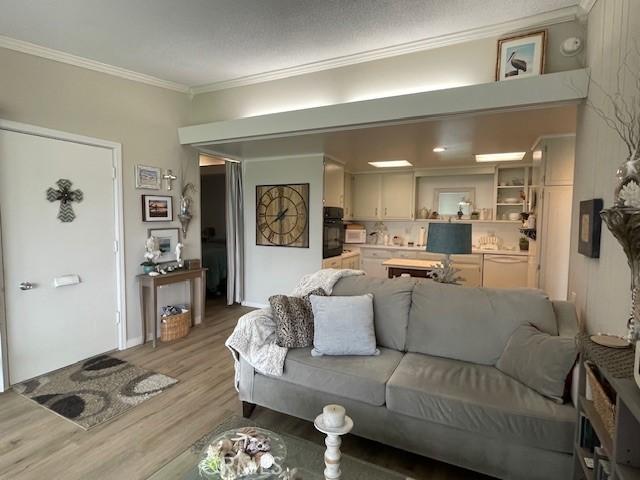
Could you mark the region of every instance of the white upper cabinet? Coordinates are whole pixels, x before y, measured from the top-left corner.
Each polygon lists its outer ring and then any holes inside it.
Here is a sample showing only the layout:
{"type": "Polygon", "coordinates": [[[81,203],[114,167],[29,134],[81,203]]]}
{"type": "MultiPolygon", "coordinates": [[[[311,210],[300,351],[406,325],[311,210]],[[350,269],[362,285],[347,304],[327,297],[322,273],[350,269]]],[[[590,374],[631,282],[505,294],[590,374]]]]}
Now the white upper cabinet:
{"type": "Polygon", "coordinates": [[[352,194],[353,176],[349,173],[345,172],[344,177],[344,213],[343,220],[353,220],[353,198],[352,194]]]}
{"type": "Polygon", "coordinates": [[[352,220],[409,220],[413,219],[415,178],[412,172],[372,174],[353,174],[352,189],[350,193],[352,205],[352,220]]]}
{"type": "Polygon", "coordinates": [[[542,168],[544,179],[543,178],[544,185],[551,186],[568,186],[573,185],[575,157],[575,136],[571,135],[569,136],[547,137],[542,139],[536,147],[542,154],[542,168]]]}
{"type": "Polygon", "coordinates": [[[359,174],[353,176],[352,191],[353,215],[353,219],[358,220],[375,220],[380,218],[380,206],[381,178],[381,174],[359,174]]]}
{"type": "Polygon", "coordinates": [[[324,167],[324,206],[329,207],[337,207],[344,208],[344,168],[342,164],[329,159],[325,158],[324,167]]]}
{"type": "Polygon", "coordinates": [[[414,208],[413,194],[415,181],[414,174],[410,173],[396,173],[382,174],[381,195],[381,219],[404,219],[408,220],[412,219],[414,208]]]}

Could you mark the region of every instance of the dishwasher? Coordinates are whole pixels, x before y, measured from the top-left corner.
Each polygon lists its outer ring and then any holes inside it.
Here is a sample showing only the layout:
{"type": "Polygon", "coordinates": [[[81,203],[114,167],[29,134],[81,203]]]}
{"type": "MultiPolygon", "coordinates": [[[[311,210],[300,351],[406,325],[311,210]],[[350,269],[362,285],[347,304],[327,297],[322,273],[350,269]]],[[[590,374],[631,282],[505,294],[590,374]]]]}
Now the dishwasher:
{"type": "Polygon", "coordinates": [[[485,254],[483,265],[483,287],[494,288],[520,288],[527,287],[528,283],[528,256],[504,255],[497,255],[485,254]]]}

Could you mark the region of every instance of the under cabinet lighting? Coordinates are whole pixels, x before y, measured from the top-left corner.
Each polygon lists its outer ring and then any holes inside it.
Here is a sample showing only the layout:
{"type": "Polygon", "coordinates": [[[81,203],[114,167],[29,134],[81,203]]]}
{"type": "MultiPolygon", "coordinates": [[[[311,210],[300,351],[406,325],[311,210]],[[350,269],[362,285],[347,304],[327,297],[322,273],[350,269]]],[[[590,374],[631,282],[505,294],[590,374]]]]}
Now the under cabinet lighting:
{"type": "Polygon", "coordinates": [[[480,154],[475,155],[476,162],[490,162],[513,161],[521,161],[527,152],[510,152],[508,153],[480,154]]]}
{"type": "Polygon", "coordinates": [[[414,166],[406,160],[390,160],[388,161],[380,161],[368,162],[368,164],[378,168],[401,167],[405,167],[414,166]]]}
{"type": "Polygon", "coordinates": [[[437,147],[433,148],[433,152],[437,153],[441,153],[447,150],[446,147],[442,146],[437,147]]]}

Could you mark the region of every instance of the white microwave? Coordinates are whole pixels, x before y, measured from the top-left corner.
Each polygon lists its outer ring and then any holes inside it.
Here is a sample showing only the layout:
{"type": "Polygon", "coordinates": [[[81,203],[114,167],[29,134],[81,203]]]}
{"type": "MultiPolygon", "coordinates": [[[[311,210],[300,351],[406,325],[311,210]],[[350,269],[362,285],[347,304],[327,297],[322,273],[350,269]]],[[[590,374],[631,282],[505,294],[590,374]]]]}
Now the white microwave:
{"type": "Polygon", "coordinates": [[[344,244],[362,244],[366,243],[366,229],[348,229],[348,227],[345,231],[345,237],[344,244]]]}

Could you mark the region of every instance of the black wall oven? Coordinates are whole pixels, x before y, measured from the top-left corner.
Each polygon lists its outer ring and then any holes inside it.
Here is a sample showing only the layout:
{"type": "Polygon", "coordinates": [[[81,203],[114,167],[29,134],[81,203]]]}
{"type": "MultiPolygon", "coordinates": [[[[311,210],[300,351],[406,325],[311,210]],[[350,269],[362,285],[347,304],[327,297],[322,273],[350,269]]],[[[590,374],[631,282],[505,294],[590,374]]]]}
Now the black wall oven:
{"type": "Polygon", "coordinates": [[[338,207],[324,207],[323,212],[324,221],[323,226],[323,259],[340,255],[343,253],[343,249],[345,233],[344,225],[342,220],[343,216],[343,209],[338,207]]]}

